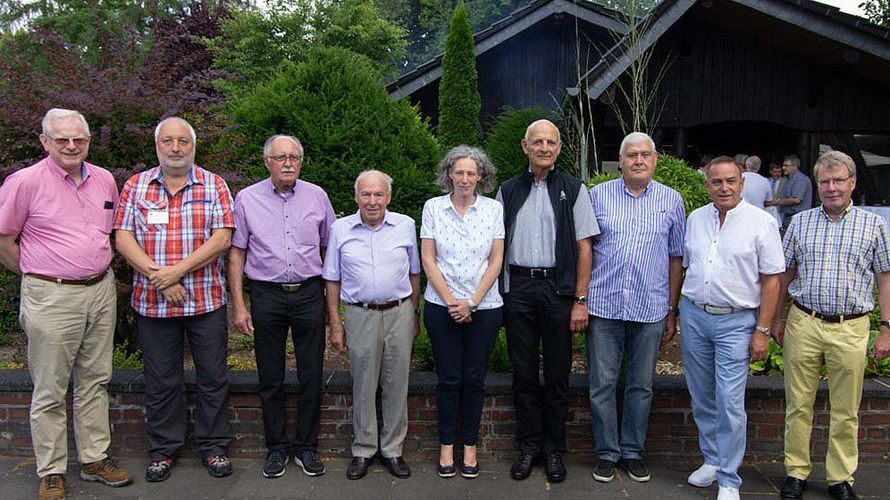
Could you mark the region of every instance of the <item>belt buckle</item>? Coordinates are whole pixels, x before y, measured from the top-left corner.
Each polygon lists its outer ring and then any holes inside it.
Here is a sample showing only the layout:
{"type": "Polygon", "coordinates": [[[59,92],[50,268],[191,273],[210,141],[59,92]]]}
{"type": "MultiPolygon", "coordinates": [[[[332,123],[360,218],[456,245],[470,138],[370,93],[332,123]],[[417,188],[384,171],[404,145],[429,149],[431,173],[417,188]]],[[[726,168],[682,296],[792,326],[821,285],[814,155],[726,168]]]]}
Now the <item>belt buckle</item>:
{"type": "Polygon", "coordinates": [[[294,292],[298,290],[299,290],[302,285],[302,283],[281,283],[280,285],[285,292],[294,292]]]}
{"type": "Polygon", "coordinates": [[[547,270],[545,269],[535,268],[531,268],[530,271],[530,277],[538,279],[547,278],[547,270]]]}

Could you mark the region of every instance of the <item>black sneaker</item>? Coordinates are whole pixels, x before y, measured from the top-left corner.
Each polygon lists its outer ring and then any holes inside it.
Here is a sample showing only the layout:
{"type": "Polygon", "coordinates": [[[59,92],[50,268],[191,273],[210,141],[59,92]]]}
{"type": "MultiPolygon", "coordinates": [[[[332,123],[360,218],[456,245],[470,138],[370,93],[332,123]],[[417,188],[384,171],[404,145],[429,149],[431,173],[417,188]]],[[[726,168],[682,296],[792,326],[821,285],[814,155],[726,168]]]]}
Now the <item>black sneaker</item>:
{"type": "Polygon", "coordinates": [[[305,474],[309,476],[319,476],[325,474],[325,466],[319,459],[316,450],[312,449],[306,449],[308,450],[299,451],[294,454],[294,460],[297,465],[301,467],[305,474]]]}
{"type": "Polygon", "coordinates": [[[204,464],[207,469],[209,475],[216,478],[221,478],[232,474],[233,470],[231,462],[227,456],[223,455],[212,455],[204,459],[204,464]]]}
{"type": "Polygon", "coordinates": [[[264,477],[269,478],[275,478],[283,476],[286,470],[286,465],[289,458],[285,450],[277,449],[273,449],[267,453],[264,467],[262,472],[264,477]]]}
{"type": "Polygon", "coordinates": [[[622,459],[620,463],[623,469],[624,468],[631,479],[637,482],[648,482],[651,478],[649,469],[641,459],[622,459]]]}
{"type": "Polygon", "coordinates": [[[597,481],[605,483],[611,482],[614,478],[615,463],[605,459],[598,459],[596,464],[592,473],[593,478],[597,481]]]}
{"type": "Polygon", "coordinates": [[[170,458],[152,461],[146,469],[145,477],[148,482],[159,482],[164,481],[170,477],[171,471],[174,465],[174,461],[170,458]]]}

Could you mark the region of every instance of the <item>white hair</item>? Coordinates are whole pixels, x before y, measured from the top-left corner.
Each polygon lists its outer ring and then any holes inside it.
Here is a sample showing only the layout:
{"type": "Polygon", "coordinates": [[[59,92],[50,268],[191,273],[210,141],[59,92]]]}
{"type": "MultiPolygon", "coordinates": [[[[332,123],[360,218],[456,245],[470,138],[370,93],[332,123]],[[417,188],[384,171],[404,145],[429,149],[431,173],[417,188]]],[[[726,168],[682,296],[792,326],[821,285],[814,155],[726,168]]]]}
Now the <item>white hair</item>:
{"type": "Polygon", "coordinates": [[[302,157],[303,151],[303,147],[300,141],[295,137],[290,135],[282,134],[277,134],[270,137],[265,141],[263,149],[263,157],[269,157],[271,153],[272,144],[278,139],[283,138],[291,140],[295,145],[299,147],[302,157]]]}
{"type": "Polygon", "coordinates": [[[164,124],[170,121],[178,121],[186,126],[190,134],[193,144],[196,143],[196,134],[194,129],[189,122],[182,118],[173,116],[164,119],[159,122],[154,131],[155,142],[157,142],[160,136],[160,130],[164,124]]]}
{"type": "Polygon", "coordinates": [[[753,172],[758,172],[761,166],[761,160],[757,155],[752,155],[747,158],[745,162],[745,166],[748,171],[753,172]]]}
{"type": "Polygon", "coordinates": [[[381,171],[372,169],[363,171],[357,176],[354,185],[354,190],[355,194],[359,194],[359,185],[362,180],[367,177],[373,175],[378,175],[383,178],[387,185],[387,193],[390,194],[392,193],[392,184],[393,180],[391,176],[381,171]]]}
{"type": "Polygon", "coordinates": [[[90,136],[89,126],[84,116],[80,112],[73,110],[58,108],[52,108],[46,112],[41,124],[42,126],[42,133],[47,136],[51,136],[52,122],[56,120],[70,118],[75,118],[80,121],[86,135],[90,136]]]}
{"type": "Polygon", "coordinates": [[[633,132],[625,136],[620,145],[619,155],[623,156],[628,145],[648,142],[653,152],[656,152],[654,140],[649,135],[642,132],[633,132]]]}

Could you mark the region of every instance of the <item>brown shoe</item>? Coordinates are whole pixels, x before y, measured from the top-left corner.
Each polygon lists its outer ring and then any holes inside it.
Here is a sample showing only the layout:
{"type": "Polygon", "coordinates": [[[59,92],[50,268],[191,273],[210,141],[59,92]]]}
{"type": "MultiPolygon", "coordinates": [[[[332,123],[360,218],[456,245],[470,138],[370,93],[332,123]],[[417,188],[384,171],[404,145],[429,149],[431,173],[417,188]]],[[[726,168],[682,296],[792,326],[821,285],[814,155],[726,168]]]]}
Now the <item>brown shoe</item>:
{"type": "Polygon", "coordinates": [[[116,460],[109,457],[99,461],[83,465],[80,474],[81,479],[87,481],[97,481],[109,486],[116,487],[125,486],[133,481],[132,475],[125,469],[120,466],[116,460]]]}
{"type": "Polygon", "coordinates": [[[64,499],[66,495],[65,479],[63,474],[49,474],[41,478],[37,496],[38,500],[57,500],[64,499]]]}

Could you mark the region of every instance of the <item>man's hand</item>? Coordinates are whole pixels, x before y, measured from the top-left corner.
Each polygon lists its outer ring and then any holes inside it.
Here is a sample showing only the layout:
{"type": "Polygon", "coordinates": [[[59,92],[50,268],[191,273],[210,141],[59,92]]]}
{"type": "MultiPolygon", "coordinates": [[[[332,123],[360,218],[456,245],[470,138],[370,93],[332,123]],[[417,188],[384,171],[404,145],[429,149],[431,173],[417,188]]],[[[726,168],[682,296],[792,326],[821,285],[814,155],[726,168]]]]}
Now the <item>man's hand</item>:
{"type": "Polygon", "coordinates": [[[183,275],[179,270],[177,266],[159,266],[155,264],[150,266],[151,272],[148,277],[152,286],[153,286],[160,290],[163,290],[179,282],[183,275]]]}
{"type": "Polygon", "coordinates": [[[586,330],[588,322],[588,314],[587,305],[574,302],[570,314],[570,331],[575,332],[581,332],[586,330]]]}
{"type": "Polygon", "coordinates": [[[676,312],[670,311],[667,315],[665,319],[665,323],[663,337],[661,344],[661,346],[665,346],[671,342],[675,335],[677,330],[677,316],[676,312]]]}
{"type": "Polygon", "coordinates": [[[775,319],[772,323],[771,329],[772,337],[780,346],[784,347],[784,332],[785,326],[784,322],[779,319],[775,319]]]}
{"type": "Polygon", "coordinates": [[[769,349],[769,337],[759,331],[755,330],[752,335],[751,341],[749,349],[751,361],[758,361],[764,359],[768,353],[769,349]]]}
{"type": "Polygon", "coordinates": [[[884,359],[890,356],[890,328],[882,326],[881,331],[876,340],[874,346],[874,359],[879,360],[884,359]]]}
{"type": "Polygon", "coordinates": [[[343,324],[339,317],[335,318],[331,318],[330,325],[330,344],[337,352],[342,354],[346,352],[347,348],[345,342],[345,332],[343,324]]]}
{"type": "Polygon", "coordinates": [[[160,290],[167,301],[176,306],[183,306],[188,298],[188,294],[184,287],[178,283],[172,285],[160,290]]]}
{"type": "Polygon", "coordinates": [[[252,318],[246,307],[242,305],[235,305],[233,315],[234,324],[239,331],[246,335],[252,336],[254,331],[254,327],[252,323],[252,318]]]}

